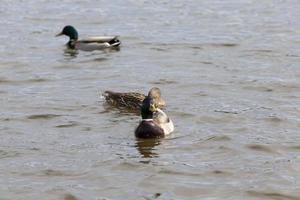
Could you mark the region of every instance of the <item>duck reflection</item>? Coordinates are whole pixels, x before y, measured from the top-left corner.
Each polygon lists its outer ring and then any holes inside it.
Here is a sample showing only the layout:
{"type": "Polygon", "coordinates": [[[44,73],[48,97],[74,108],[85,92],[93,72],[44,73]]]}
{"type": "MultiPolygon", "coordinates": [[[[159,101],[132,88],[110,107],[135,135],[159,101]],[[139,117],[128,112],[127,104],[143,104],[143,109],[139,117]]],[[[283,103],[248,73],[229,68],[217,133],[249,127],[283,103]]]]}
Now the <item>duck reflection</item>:
{"type": "MultiPolygon", "coordinates": [[[[79,51],[75,49],[71,49],[66,47],[63,51],[64,55],[67,56],[73,57],[77,57],[77,56],[79,53],[79,51]]],[[[97,54],[107,54],[117,52],[121,51],[120,50],[120,48],[118,47],[111,49],[105,49],[99,52],[99,50],[97,54]]],[[[94,54],[96,54],[95,52],[94,54]]]]}
{"type": "Polygon", "coordinates": [[[64,50],[64,56],[68,57],[69,58],[76,58],[78,54],[78,50],[76,50],[67,48],[65,49],[64,50]]]}
{"type": "Polygon", "coordinates": [[[160,156],[158,154],[154,152],[155,150],[155,146],[157,146],[161,144],[161,140],[159,139],[142,139],[136,138],[136,147],[140,154],[145,158],[151,158],[160,156]]]}

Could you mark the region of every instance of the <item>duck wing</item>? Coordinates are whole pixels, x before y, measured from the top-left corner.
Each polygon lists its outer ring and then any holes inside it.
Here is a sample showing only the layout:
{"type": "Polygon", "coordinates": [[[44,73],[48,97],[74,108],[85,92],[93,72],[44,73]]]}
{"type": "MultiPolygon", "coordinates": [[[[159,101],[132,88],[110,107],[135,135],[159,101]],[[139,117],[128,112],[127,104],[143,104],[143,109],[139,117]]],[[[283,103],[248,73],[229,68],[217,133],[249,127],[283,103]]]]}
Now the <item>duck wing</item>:
{"type": "Polygon", "coordinates": [[[162,128],[164,132],[165,135],[168,135],[174,131],[174,125],[171,119],[168,119],[170,120],[166,123],[162,123],[158,125],[160,125],[160,128],[162,128]]]}
{"type": "Polygon", "coordinates": [[[153,117],[154,121],[158,123],[159,124],[168,123],[170,120],[166,113],[160,109],[158,108],[156,112],[153,113],[153,117]]]}
{"type": "Polygon", "coordinates": [[[118,36],[96,36],[94,37],[90,37],[83,39],[80,40],[80,42],[89,43],[93,42],[100,43],[110,42],[110,41],[118,39],[118,36]]]}
{"type": "Polygon", "coordinates": [[[106,102],[114,106],[121,107],[126,107],[124,108],[130,109],[139,110],[141,106],[144,99],[145,99],[145,95],[140,93],[132,92],[123,93],[110,91],[106,91],[103,93],[104,99],[105,97],[106,102]]]}
{"type": "Polygon", "coordinates": [[[153,120],[164,130],[165,135],[167,135],[174,131],[174,126],[172,121],[167,115],[165,112],[158,108],[156,112],[155,112],[153,116],[153,120]]]}
{"type": "Polygon", "coordinates": [[[84,43],[86,42],[77,41],[75,47],[75,49],[86,51],[103,50],[108,48],[112,46],[108,43],[98,43],[94,42],[84,43]]]}
{"type": "Polygon", "coordinates": [[[94,37],[91,37],[84,39],[79,40],[78,42],[87,44],[94,43],[101,44],[105,44],[105,46],[112,47],[119,46],[121,43],[117,36],[98,36],[94,37]]]}
{"type": "Polygon", "coordinates": [[[75,48],[81,50],[87,51],[102,50],[108,48],[118,47],[121,43],[117,36],[100,36],[98,37],[91,37],[84,39],[79,40],[75,42],[75,48]]]}

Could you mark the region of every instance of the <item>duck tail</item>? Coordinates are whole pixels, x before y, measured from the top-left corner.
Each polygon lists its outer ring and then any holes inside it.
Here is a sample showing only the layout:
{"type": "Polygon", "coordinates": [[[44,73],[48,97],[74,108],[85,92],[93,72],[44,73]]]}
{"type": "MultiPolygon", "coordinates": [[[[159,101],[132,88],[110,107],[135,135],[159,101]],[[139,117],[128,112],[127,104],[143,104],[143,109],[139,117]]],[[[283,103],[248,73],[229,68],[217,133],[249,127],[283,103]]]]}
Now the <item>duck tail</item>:
{"type": "Polygon", "coordinates": [[[121,44],[120,40],[116,37],[115,38],[109,41],[108,43],[112,46],[116,47],[120,45],[121,44]]]}

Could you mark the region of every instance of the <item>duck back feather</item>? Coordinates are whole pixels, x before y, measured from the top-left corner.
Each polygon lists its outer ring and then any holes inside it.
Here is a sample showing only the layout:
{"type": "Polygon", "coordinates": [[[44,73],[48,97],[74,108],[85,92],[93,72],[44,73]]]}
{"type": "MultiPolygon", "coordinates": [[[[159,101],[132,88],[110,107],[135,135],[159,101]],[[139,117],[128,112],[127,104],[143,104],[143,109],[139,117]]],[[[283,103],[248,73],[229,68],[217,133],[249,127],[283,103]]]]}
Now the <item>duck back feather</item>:
{"type": "Polygon", "coordinates": [[[114,106],[121,107],[125,107],[129,109],[140,110],[142,103],[145,98],[145,95],[139,93],[133,92],[122,93],[118,92],[106,91],[102,94],[107,102],[108,103],[114,106]]]}

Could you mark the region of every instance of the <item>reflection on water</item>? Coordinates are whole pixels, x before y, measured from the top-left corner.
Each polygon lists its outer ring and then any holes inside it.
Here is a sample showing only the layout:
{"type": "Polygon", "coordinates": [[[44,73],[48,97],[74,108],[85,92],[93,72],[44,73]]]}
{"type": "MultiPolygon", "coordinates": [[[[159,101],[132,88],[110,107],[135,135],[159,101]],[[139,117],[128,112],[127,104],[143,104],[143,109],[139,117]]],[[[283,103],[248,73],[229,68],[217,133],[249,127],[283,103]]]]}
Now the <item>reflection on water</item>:
{"type": "Polygon", "coordinates": [[[155,147],[161,144],[161,140],[159,139],[140,139],[136,138],[136,147],[139,153],[145,158],[150,158],[157,157],[159,156],[157,152],[155,152],[155,147]]]}
{"type": "Polygon", "coordinates": [[[254,191],[247,191],[247,193],[251,196],[261,198],[275,199],[286,200],[299,200],[300,198],[300,196],[293,196],[289,194],[284,194],[280,193],[273,191],[275,192],[270,192],[254,191]]]}
{"type": "MultiPolygon", "coordinates": [[[[91,55],[103,55],[107,54],[106,56],[111,53],[115,53],[120,51],[121,49],[120,45],[119,47],[109,48],[101,50],[92,51],[91,55]]],[[[80,52],[80,50],[73,49],[69,48],[65,45],[64,49],[63,50],[64,53],[63,54],[65,57],[66,58],[72,59],[77,57],[80,52]]],[[[101,61],[106,60],[106,58],[102,58],[104,57],[100,58],[93,58],[94,61],[101,61]]],[[[86,55],[87,57],[90,55],[86,55]]],[[[84,53],[83,51],[82,53],[84,53]]]]}
{"type": "Polygon", "coordinates": [[[80,200],[71,194],[65,194],[64,196],[64,200],[80,200]]]}
{"type": "Polygon", "coordinates": [[[76,58],[79,52],[79,51],[75,49],[71,49],[66,47],[64,50],[64,56],[72,58],[76,58]]]}

